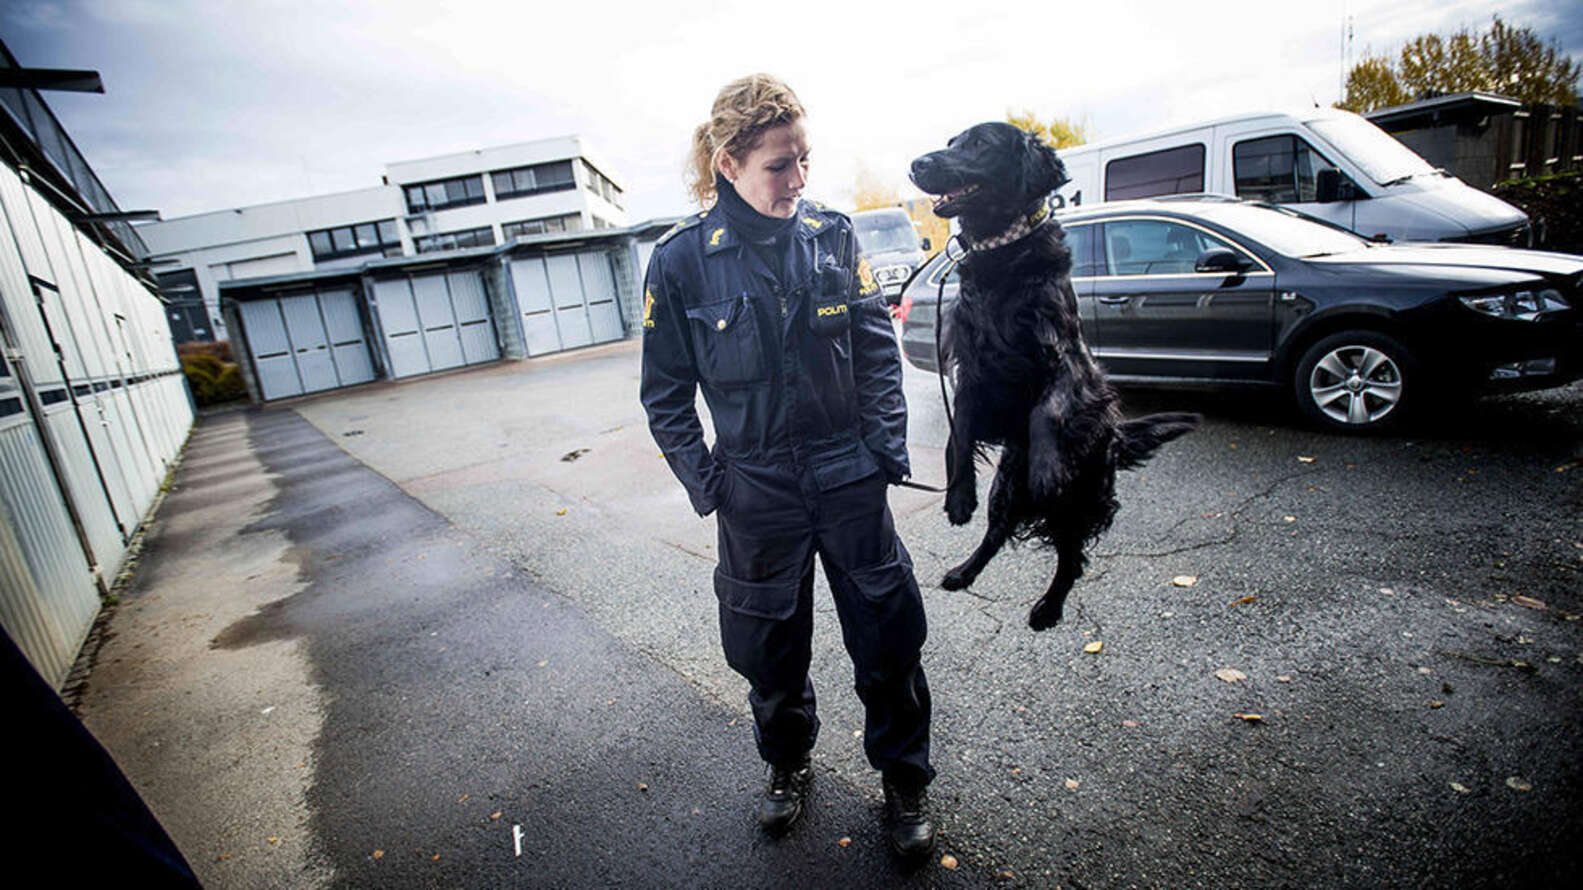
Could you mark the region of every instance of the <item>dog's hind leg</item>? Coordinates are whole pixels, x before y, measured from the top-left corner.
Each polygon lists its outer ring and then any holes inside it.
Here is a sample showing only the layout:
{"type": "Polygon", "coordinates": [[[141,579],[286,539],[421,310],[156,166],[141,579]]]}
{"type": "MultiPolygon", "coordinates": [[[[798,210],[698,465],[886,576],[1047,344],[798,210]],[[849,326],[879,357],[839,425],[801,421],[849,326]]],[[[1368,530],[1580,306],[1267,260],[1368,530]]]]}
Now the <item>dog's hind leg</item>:
{"type": "Polygon", "coordinates": [[[1015,445],[1007,445],[1003,450],[991,489],[987,506],[987,529],[984,537],[971,556],[944,576],[940,586],[947,590],[959,590],[970,586],[982,570],[1004,545],[1015,525],[1020,501],[1025,497],[1024,489],[1027,465],[1027,453],[1015,445]]]}
{"type": "Polygon", "coordinates": [[[1030,611],[1029,626],[1036,631],[1041,631],[1052,627],[1061,620],[1065,600],[1078,579],[1083,575],[1086,563],[1082,533],[1063,530],[1057,544],[1058,564],[1056,574],[1045,593],[1030,611]]]}

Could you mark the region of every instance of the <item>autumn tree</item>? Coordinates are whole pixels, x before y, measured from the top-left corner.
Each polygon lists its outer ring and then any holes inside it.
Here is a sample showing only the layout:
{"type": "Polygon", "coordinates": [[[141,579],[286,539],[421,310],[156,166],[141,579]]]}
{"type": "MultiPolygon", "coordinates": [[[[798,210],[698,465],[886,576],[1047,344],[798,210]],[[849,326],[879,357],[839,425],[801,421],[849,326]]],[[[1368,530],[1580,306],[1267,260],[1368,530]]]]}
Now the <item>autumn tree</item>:
{"type": "Polygon", "coordinates": [[[1087,122],[1075,122],[1068,118],[1053,118],[1047,123],[1041,122],[1033,111],[1025,109],[1020,113],[1007,112],[1006,121],[1019,128],[1037,135],[1047,144],[1056,149],[1066,148],[1084,144],[1089,141],[1090,136],[1087,122]]]}
{"type": "Polygon", "coordinates": [[[853,194],[854,209],[858,212],[886,207],[896,207],[901,201],[899,193],[893,185],[885,181],[868,166],[860,162],[856,173],[853,194]]]}
{"type": "Polygon", "coordinates": [[[1337,106],[1360,113],[1436,94],[1470,91],[1496,92],[1529,103],[1577,105],[1576,87],[1583,66],[1561,53],[1556,44],[1546,45],[1528,28],[1508,25],[1496,15],[1488,32],[1476,34],[1465,28],[1446,38],[1433,33],[1416,37],[1404,44],[1394,66],[1385,57],[1368,56],[1354,66],[1347,76],[1345,98],[1337,106]]]}

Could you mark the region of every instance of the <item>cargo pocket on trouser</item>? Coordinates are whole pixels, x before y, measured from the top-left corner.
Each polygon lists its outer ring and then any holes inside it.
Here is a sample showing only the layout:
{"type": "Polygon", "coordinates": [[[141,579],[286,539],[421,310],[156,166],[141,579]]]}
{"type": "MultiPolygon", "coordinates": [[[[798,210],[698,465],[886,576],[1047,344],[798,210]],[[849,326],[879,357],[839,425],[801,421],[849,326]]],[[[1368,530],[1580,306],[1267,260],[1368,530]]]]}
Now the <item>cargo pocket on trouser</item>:
{"type": "Polygon", "coordinates": [[[745,581],[728,576],[717,568],[714,574],[714,585],[720,608],[719,616],[723,649],[729,666],[756,687],[775,688],[802,685],[806,674],[811,633],[811,612],[798,620],[800,579],[757,582],[745,581]]]}
{"type": "Polygon", "coordinates": [[[856,684],[861,688],[895,681],[915,668],[927,633],[924,608],[910,557],[898,539],[893,559],[872,566],[849,570],[853,615],[843,632],[856,669],[856,684]]]}

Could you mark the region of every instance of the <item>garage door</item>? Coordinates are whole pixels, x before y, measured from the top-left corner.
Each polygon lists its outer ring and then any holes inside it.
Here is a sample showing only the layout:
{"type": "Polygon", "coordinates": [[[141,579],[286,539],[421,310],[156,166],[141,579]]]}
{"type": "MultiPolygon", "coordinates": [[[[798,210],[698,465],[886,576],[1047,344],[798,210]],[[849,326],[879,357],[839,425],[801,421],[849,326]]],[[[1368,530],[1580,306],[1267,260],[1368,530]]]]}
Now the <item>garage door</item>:
{"type": "Polygon", "coordinates": [[[239,308],[262,397],[269,400],[356,384],[374,379],[373,368],[358,312],[355,294],[349,287],[306,292],[243,302],[239,308]]]}
{"type": "Polygon", "coordinates": [[[521,311],[529,355],[538,355],[621,338],[624,334],[617,303],[615,281],[608,255],[600,250],[516,259],[511,262],[511,273],[521,311]]]}
{"type": "Polygon", "coordinates": [[[397,378],[496,360],[500,355],[492,317],[480,271],[423,274],[375,282],[378,309],[391,362],[391,376],[397,378]]]}

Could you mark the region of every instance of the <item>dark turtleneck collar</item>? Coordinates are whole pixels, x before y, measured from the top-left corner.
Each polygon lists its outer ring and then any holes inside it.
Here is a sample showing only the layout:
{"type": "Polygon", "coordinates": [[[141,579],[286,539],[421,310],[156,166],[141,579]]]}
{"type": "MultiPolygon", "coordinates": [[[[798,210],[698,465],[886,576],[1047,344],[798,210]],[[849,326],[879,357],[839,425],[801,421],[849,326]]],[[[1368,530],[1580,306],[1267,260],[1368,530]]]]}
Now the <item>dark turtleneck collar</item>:
{"type": "Polygon", "coordinates": [[[766,216],[758,212],[741,197],[732,184],[717,172],[715,179],[718,203],[727,220],[740,238],[748,242],[765,243],[792,233],[797,217],[781,218],[766,216]]]}

